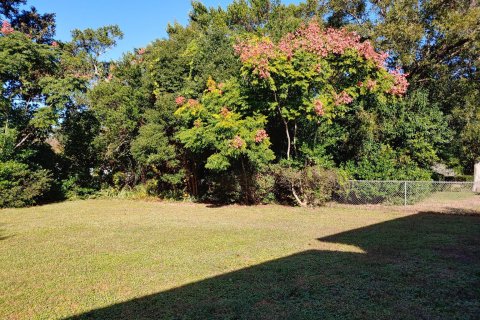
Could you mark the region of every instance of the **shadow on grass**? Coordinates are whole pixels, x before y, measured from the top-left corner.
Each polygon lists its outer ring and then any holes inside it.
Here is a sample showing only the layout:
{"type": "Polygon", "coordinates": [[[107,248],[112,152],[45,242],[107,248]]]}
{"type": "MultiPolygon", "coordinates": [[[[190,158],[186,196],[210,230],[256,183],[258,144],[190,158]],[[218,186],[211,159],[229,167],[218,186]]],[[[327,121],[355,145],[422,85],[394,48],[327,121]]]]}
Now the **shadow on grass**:
{"type": "Polygon", "coordinates": [[[0,241],[8,239],[9,238],[13,236],[7,236],[3,235],[1,229],[0,232],[0,241]]]}
{"type": "Polygon", "coordinates": [[[452,318],[475,319],[480,315],[480,216],[467,215],[455,209],[449,214],[422,213],[317,239],[321,241],[353,245],[361,248],[366,253],[310,250],[180,287],[95,310],[68,319],[307,319],[331,319],[336,318],[377,319],[448,319],[452,318]]]}
{"type": "Polygon", "coordinates": [[[0,241],[3,240],[5,240],[12,237],[13,235],[6,234],[6,230],[5,229],[1,227],[1,224],[0,227],[0,241]]]}

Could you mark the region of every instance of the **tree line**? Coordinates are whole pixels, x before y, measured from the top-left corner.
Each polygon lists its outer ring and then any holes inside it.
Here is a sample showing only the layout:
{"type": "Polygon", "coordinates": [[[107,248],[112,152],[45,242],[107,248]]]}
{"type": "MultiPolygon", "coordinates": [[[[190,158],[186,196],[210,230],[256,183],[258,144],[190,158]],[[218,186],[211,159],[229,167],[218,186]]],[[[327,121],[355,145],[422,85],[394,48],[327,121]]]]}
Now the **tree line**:
{"type": "Polygon", "coordinates": [[[247,204],[275,202],[303,205],[321,204],[331,197],[339,181],[346,179],[430,180],[438,177],[432,166],[440,164],[453,169],[457,174],[471,174],[474,162],[480,157],[480,86],[479,71],[480,7],[476,1],[404,0],[375,1],[357,0],[308,0],[297,5],[287,5],[275,0],[235,0],[225,8],[209,8],[193,0],[188,25],[168,24],[167,37],[126,53],[117,61],[103,61],[102,56],[124,35],[117,25],[74,31],[69,42],[55,40],[55,14],[41,14],[33,7],[26,7],[26,0],[1,0],[0,5],[0,91],[0,207],[29,205],[65,199],[128,193],[133,195],[247,204]]]}

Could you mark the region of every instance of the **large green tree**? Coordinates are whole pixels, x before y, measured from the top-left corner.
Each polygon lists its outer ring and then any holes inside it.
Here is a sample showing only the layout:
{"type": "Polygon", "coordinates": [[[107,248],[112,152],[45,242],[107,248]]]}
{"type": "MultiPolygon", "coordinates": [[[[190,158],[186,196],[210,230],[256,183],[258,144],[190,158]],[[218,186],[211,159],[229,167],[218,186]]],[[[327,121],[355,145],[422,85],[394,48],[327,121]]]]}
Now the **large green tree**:
{"type": "Polygon", "coordinates": [[[466,138],[475,134],[478,121],[472,115],[478,113],[479,89],[480,77],[479,73],[480,31],[480,6],[477,0],[452,1],[428,0],[419,1],[411,0],[369,1],[364,0],[331,0],[327,2],[329,7],[328,24],[335,26],[346,26],[357,31],[364,37],[373,40],[376,46],[393,54],[391,64],[400,64],[409,75],[412,90],[421,90],[428,93],[428,99],[434,104],[438,104],[448,119],[454,138],[449,146],[438,150],[443,159],[452,165],[456,165],[467,172],[471,172],[474,160],[480,155],[474,150],[478,150],[478,144],[472,148],[472,139],[466,138]]]}
{"type": "Polygon", "coordinates": [[[303,125],[307,121],[328,124],[336,117],[344,114],[351,109],[350,105],[357,103],[363,99],[370,99],[374,104],[376,99],[381,102],[404,94],[408,86],[405,75],[397,70],[387,70],[385,61],[388,55],[382,52],[378,53],[369,42],[361,42],[356,35],[345,30],[323,29],[317,22],[313,21],[307,25],[298,29],[295,33],[286,34],[277,44],[266,37],[260,38],[255,37],[240,41],[235,47],[243,63],[242,74],[252,89],[251,96],[250,112],[258,112],[268,115],[272,118],[271,123],[277,117],[283,122],[286,150],[285,155],[287,159],[291,159],[291,153],[297,151],[298,132],[312,127],[303,125]],[[256,99],[259,95],[263,99],[256,99]]]}

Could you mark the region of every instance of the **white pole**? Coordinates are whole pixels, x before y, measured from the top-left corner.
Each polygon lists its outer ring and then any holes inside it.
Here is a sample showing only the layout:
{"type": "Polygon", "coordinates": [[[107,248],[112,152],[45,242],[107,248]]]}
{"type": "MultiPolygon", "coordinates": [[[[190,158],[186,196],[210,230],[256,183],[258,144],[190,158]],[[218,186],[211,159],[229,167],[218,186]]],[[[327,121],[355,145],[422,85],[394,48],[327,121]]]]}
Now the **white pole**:
{"type": "Polygon", "coordinates": [[[407,181],[405,181],[404,184],[404,206],[407,206],[407,181]]]}
{"type": "Polygon", "coordinates": [[[480,193],[480,162],[479,162],[474,165],[474,182],[472,191],[480,193]]]}

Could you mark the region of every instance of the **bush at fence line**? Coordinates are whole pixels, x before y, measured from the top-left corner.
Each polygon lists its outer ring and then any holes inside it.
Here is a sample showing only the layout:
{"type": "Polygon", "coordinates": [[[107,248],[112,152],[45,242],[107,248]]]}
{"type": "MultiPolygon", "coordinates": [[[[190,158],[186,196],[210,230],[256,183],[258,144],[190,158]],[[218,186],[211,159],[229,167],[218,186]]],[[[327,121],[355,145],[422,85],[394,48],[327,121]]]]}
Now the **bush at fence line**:
{"type": "Polygon", "coordinates": [[[286,163],[271,166],[271,171],[275,180],[275,196],[278,202],[299,205],[298,200],[294,198],[292,187],[303,205],[314,206],[321,206],[331,199],[338,184],[339,180],[341,180],[340,176],[336,171],[327,169],[314,165],[301,168],[297,168],[286,163]]]}
{"type": "Polygon", "coordinates": [[[248,172],[247,174],[239,173],[220,173],[216,172],[213,174],[207,175],[201,186],[202,196],[200,200],[218,204],[231,204],[235,203],[248,204],[265,204],[275,202],[274,189],[274,176],[267,170],[264,172],[248,172]]]}

